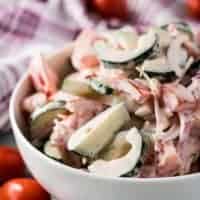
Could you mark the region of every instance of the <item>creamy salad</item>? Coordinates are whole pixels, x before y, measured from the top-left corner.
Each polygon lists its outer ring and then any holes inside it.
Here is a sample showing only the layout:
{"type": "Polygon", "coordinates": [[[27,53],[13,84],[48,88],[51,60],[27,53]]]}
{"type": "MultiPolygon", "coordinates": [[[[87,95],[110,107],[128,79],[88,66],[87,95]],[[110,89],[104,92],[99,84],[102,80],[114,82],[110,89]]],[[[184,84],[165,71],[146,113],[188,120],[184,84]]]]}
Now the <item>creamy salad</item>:
{"type": "Polygon", "coordinates": [[[70,62],[56,71],[51,66],[44,55],[39,55],[32,60],[29,73],[33,86],[34,92],[23,100],[22,105],[29,127],[29,138],[33,145],[50,157],[64,163],[69,166],[97,175],[109,177],[139,177],[144,178],[177,176],[200,171],[200,50],[195,41],[195,36],[187,23],[179,22],[157,27],[147,28],[145,32],[139,33],[132,27],[125,27],[115,30],[100,31],[90,30],[83,30],[74,42],[72,54],[70,58],[70,62]]]}

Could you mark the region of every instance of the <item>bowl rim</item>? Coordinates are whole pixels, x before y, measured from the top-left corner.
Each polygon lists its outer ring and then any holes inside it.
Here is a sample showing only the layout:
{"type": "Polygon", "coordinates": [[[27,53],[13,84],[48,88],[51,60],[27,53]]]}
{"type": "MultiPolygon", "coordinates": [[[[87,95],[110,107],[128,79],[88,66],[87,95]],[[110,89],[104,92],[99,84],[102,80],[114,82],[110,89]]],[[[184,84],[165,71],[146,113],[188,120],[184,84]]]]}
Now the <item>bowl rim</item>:
{"type": "Polygon", "coordinates": [[[64,164],[60,163],[52,158],[50,158],[33,146],[23,134],[18,125],[15,116],[15,100],[18,95],[18,94],[21,89],[22,84],[23,85],[24,81],[28,79],[28,71],[27,71],[18,82],[11,96],[9,108],[9,116],[11,124],[13,131],[19,137],[22,142],[26,144],[27,147],[45,162],[47,162],[52,165],[55,165],[58,169],[66,171],[69,173],[80,176],[85,177],[92,180],[102,181],[106,181],[122,183],[162,183],[179,182],[187,180],[196,178],[200,178],[200,172],[191,174],[184,175],[173,177],[168,177],[148,178],[127,177],[126,178],[120,177],[109,177],[101,176],[90,173],[85,172],[82,170],[73,168],[64,164]]]}

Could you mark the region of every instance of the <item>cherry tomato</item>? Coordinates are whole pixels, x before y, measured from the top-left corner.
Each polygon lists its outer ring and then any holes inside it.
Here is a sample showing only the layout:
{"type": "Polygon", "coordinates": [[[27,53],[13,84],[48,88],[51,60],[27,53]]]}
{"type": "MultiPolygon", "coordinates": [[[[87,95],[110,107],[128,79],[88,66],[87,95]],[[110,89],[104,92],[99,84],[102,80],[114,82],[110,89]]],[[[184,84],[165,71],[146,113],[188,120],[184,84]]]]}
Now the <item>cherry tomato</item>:
{"type": "Polygon", "coordinates": [[[104,17],[109,17],[107,18],[114,17],[125,19],[128,17],[128,11],[127,4],[126,0],[93,0],[93,5],[94,9],[98,12],[104,17]]]}
{"type": "Polygon", "coordinates": [[[21,177],[25,175],[25,166],[23,161],[18,151],[14,148],[6,146],[0,146],[0,184],[1,184],[11,178],[21,177]]]}
{"type": "Polygon", "coordinates": [[[194,17],[196,17],[200,19],[200,0],[187,0],[186,3],[187,9],[190,15],[194,17]]]}
{"type": "Polygon", "coordinates": [[[0,199],[3,200],[50,200],[50,196],[34,179],[28,178],[20,178],[16,179],[13,179],[5,183],[0,189],[0,199]]]}

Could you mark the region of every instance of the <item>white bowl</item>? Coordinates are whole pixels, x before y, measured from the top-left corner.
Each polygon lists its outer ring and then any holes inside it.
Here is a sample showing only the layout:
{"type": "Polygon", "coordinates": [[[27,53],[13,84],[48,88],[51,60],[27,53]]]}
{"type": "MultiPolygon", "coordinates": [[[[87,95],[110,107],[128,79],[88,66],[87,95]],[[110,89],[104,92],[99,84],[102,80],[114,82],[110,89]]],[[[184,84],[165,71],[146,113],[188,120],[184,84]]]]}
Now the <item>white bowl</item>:
{"type": "MultiPolygon", "coordinates": [[[[71,168],[49,158],[43,154],[34,147],[31,144],[24,135],[26,131],[24,120],[21,110],[20,104],[23,98],[30,92],[31,84],[26,73],[25,75],[19,82],[11,98],[10,113],[10,118],[15,138],[19,149],[28,168],[32,174],[48,192],[55,196],[59,200],[135,200],[188,200],[199,200],[200,196],[200,173],[185,176],[166,178],[143,179],[135,178],[108,178],[100,177],[78,170],[71,168]]],[[[49,62],[54,66],[63,64],[69,56],[71,51],[67,48],[57,54],[49,57],[49,62]]]]}

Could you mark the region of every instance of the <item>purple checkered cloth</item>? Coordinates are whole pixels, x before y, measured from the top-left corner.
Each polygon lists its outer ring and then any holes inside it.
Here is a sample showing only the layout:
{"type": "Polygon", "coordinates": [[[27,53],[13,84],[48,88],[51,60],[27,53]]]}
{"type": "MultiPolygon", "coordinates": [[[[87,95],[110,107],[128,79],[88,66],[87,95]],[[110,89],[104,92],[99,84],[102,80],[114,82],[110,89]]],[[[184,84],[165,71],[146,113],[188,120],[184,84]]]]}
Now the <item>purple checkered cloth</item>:
{"type": "Polygon", "coordinates": [[[183,1],[167,0],[129,0],[129,6],[131,14],[128,22],[122,22],[115,19],[111,19],[108,21],[103,20],[94,13],[88,11],[86,5],[89,0],[49,0],[15,1],[13,0],[13,3],[4,3],[0,2],[0,68],[0,130],[3,131],[9,130],[8,109],[10,95],[17,82],[28,66],[28,62],[31,55],[38,51],[49,52],[64,45],[68,40],[72,40],[83,27],[96,27],[100,29],[120,26],[124,23],[134,25],[139,29],[143,29],[145,26],[153,24],[162,24],[181,19],[190,22],[196,32],[200,24],[198,21],[193,21],[186,17],[183,1]]]}

